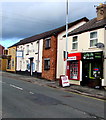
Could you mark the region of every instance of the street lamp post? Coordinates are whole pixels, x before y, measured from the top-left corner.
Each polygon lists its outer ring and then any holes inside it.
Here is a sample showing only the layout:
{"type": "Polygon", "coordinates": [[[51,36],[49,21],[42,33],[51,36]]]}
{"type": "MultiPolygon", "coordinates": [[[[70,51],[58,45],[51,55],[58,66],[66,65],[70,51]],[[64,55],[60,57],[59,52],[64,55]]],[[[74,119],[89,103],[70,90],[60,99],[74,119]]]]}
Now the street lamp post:
{"type": "Polygon", "coordinates": [[[68,0],[66,0],[66,50],[65,54],[66,64],[65,68],[66,66],[65,72],[66,77],[67,75],[67,57],[68,45],[68,0]]]}

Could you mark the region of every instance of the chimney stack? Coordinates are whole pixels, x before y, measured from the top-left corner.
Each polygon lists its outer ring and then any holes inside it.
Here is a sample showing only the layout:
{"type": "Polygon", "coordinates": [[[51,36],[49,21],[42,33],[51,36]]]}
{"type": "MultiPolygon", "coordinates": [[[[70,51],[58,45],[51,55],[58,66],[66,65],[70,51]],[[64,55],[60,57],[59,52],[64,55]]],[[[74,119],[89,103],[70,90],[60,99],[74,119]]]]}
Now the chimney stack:
{"type": "Polygon", "coordinates": [[[106,19],[106,4],[104,4],[100,3],[98,7],[97,5],[96,11],[97,9],[97,18],[98,22],[100,20],[106,19]]]}

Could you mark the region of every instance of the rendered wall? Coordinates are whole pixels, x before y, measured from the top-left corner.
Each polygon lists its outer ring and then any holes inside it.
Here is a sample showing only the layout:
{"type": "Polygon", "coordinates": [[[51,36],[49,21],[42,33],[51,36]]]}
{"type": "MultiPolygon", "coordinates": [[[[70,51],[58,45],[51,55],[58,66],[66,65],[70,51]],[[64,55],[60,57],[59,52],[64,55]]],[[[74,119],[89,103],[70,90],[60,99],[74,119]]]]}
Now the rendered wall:
{"type": "MultiPolygon", "coordinates": [[[[76,50],[72,50],[72,40],[73,36],[70,36],[68,39],[69,42],[68,43],[69,46],[67,47],[70,48],[69,51],[70,53],[74,53],[81,52],[81,53],[86,52],[97,52],[102,51],[104,50],[94,47],[90,47],[90,32],[97,31],[98,37],[98,44],[100,42],[105,44],[106,47],[106,29],[104,33],[104,28],[102,28],[100,29],[95,30],[88,32],[90,31],[86,32],[85,32],[81,34],[76,35],[74,36],[78,36],[78,49],[76,50]]],[[[104,65],[104,79],[102,79],[102,86],[106,86],[106,73],[105,75],[106,71],[106,60],[105,58],[104,65]]],[[[83,75],[83,70],[82,73],[83,75]]],[[[106,49],[105,50],[106,52],[106,49]]]]}
{"type": "Polygon", "coordinates": [[[30,59],[29,58],[33,57],[34,58],[33,61],[34,65],[33,72],[37,71],[38,72],[42,72],[42,48],[43,42],[42,38],[39,42],[39,43],[36,41],[35,41],[31,43],[29,43],[22,45],[17,46],[17,51],[18,51],[22,50],[23,52],[23,57],[17,57],[17,71],[26,71],[27,69],[27,62],[30,63],[30,59]],[[29,45],[29,54],[27,54],[27,45],[29,45]],[[38,44],[39,46],[39,51],[38,48],[38,44]],[[39,61],[38,58],[38,54],[39,56],[39,61]]]}
{"type": "MultiPolygon", "coordinates": [[[[9,70],[7,67],[6,71],[15,72],[16,70],[16,47],[14,46],[15,47],[8,48],[8,56],[11,56],[10,61],[11,59],[10,63],[11,61],[11,66],[9,70]],[[14,65],[12,65],[12,61],[14,61],[14,65]]],[[[7,63],[8,65],[8,61],[7,59],[7,63]]]]}
{"type": "MultiPolygon", "coordinates": [[[[63,36],[67,33],[65,31],[61,33],[58,35],[57,51],[57,65],[56,74],[56,78],[59,79],[60,77],[60,75],[65,75],[65,67],[66,65],[64,60],[63,51],[66,51],[66,38],[63,38],[63,36]]],[[[84,24],[86,22],[82,21],[84,22],[81,22],[74,26],[69,29],[68,32],[70,32],[80,26],[84,24]]],[[[71,50],[71,43],[72,43],[69,37],[68,38],[68,52],[72,51],[71,50]]]]}

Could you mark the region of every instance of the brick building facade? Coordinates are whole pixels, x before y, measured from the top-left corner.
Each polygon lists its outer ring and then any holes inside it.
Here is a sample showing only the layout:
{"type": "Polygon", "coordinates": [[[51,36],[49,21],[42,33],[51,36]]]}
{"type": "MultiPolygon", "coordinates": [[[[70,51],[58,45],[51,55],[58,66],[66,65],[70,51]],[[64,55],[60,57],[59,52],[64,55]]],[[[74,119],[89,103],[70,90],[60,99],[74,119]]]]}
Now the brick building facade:
{"type": "Polygon", "coordinates": [[[3,52],[5,48],[1,45],[0,46],[0,55],[3,55],[3,52]]]}
{"type": "Polygon", "coordinates": [[[56,78],[56,70],[57,56],[57,37],[56,36],[52,36],[43,40],[43,48],[42,63],[42,78],[45,78],[49,80],[55,80],[56,78]]]}

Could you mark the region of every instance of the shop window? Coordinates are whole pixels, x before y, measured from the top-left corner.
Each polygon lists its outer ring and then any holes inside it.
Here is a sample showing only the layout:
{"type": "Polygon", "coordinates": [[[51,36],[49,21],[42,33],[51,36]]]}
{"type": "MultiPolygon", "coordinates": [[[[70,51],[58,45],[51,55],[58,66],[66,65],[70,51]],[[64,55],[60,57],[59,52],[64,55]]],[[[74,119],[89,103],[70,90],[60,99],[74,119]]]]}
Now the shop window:
{"type": "Polygon", "coordinates": [[[50,47],[51,38],[47,38],[46,40],[45,38],[45,49],[51,48],[50,47]]]}
{"type": "Polygon", "coordinates": [[[70,67],[70,79],[74,79],[78,80],[78,61],[74,62],[71,62],[70,67]]]}
{"type": "Polygon", "coordinates": [[[78,36],[74,36],[76,37],[73,37],[72,44],[72,49],[78,49],[78,36]]]}
{"type": "Polygon", "coordinates": [[[95,79],[95,74],[97,74],[97,72],[102,79],[103,77],[103,70],[102,66],[103,66],[101,61],[101,64],[99,60],[99,62],[97,61],[95,62],[89,63],[89,78],[94,79],[95,79]]]}
{"type": "Polygon", "coordinates": [[[97,36],[97,32],[91,32],[90,35],[90,47],[95,47],[95,45],[98,41],[97,36]]]}
{"type": "Polygon", "coordinates": [[[46,58],[48,59],[44,59],[44,70],[49,70],[50,68],[50,58],[46,58]]]}

